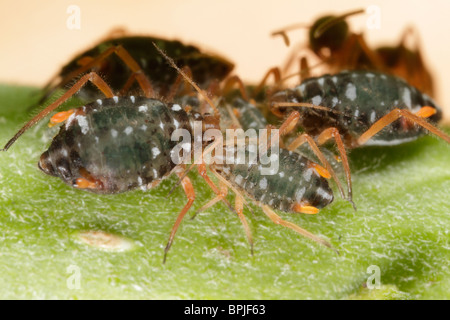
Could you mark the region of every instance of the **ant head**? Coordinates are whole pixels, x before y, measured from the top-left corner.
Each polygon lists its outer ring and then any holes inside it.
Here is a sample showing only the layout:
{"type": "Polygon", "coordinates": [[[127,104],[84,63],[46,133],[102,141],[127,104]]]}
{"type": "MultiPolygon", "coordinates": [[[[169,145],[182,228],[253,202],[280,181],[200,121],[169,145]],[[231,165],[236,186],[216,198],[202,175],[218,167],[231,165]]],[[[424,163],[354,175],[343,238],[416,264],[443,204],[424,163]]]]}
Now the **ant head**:
{"type": "Polygon", "coordinates": [[[349,34],[349,27],[346,19],[351,16],[363,13],[366,11],[362,9],[360,9],[337,16],[330,15],[321,17],[322,18],[317,19],[310,29],[309,36],[309,40],[311,48],[318,56],[324,56],[324,50],[329,50],[329,54],[342,47],[349,34]]]}
{"type": "Polygon", "coordinates": [[[315,21],[309,31],[309,41],[311,48],[317,55],[322,56],[325,49],[329,49],[330,53],[340,48],[341,48],[348,36],[349,31],[349,27],[347,22],[339,17],[335,16],[324,16],[315,21]]]}

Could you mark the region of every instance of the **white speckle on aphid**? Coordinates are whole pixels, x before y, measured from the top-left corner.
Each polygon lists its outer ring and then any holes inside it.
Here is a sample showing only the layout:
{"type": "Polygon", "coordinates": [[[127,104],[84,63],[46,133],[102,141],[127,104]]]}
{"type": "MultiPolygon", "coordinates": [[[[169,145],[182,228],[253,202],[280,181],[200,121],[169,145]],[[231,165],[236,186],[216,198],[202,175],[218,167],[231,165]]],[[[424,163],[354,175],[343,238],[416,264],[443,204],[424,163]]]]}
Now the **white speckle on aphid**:
{"type": "Polygon", "coordinates": [[[259,183],[259,187],[264,190],[267,188],[267,180],[266,178],[262,178],[259,183]]]}
{"type": "Polygon", "coordinates": [[[313,100],[311,100],[313,105],[320,105],[320,104],[322,101],[322,97],[319,95],[316,96],[311,99],[313,100]]]}
{"type": "Polygon", "coordinates": [[[125,128],[124,133],[127,135],[131,134],[133,132],[133,128],[130,126],[129,126],[125,128]]]}
{"type": "Polygon", "coordinates": [[[333,97],[332,100],[332,107],[335,107],[339,101],[340,100],[336,97],[333,97]]]}
{"type": "Polygon", "coordinates": [[[102,105],[102,100],[101,99],[97,99],[96,101],[98,105],[102,105]]]}
{"type": "Polygon", "coordinates": [[[83,115],[77,115],[76,118],[78,122],[79,127],[80,125],[81,131],[84,135],[85,134],[89,131],[89,126],[86,117],[83,115]]]}
{"type": "Polygon", "coordinates": [[[354,101],[356,98],[356,88],[354,84],[348,82],[346,90],[345,95],[349,100],[354,101]]]}
{"type": "Polygon", "coordinates": [[[370,115],[370,120],[373,124],[374,121],[375,123],[376,115],[375,111],[372,111],[370,115]]]}
{"type": "Polygon", "coordinates": [[[308,169],[304,174],[304,178],[308,183],[311,179],[311,178],[313,171],[312,169],[308,169]]]}
{"type": "Polygon", "coordinates": [[[305,187],[300,188],[302,189],[297,190],[295,194],[295,198],[296,202],[301,202],[302,199],[306,189],[305,187]]]}
{"type": "Polygon", "coordinates": [[[148,106],[144,105],[142,105],[138,107],[138,111],[141,112],[147,112],[148,110],[148,106]]]}
{"type": "Polygon", "coordinates": [[[175,103],[172,107],[172,110],[175,111],[180,111],[182,109],[180,105],[176,104],[175,103]]]}
{"type": "Polygon", "coordinates": [[[152,150],[152,154],[154,159],[161,153],[159,149],[157,147],[153,147],[152,150]]]}
{"type": "Polygon", "coordinates": [[[113,96],[113,99],[116,104],[117,104],[119,100],[118,96],[113,96]]]}
{"type": "Polygon", "coordinates": [[[322,77],[323,78],[319,78],[318,81],[319,85],[322,86],[324,85],[324,78],[322,77]]]}
{"type": "Polygon", "coordinates": [[[135,98],[132,94],[132,96],[130,96],[130,101],[131,99],[132,103],[135,103],[135,98]]]}
{"type": "Polygon", "coordinates": [[[408,108],[410,108],[412,107],[411,98],[411,92],[408,88],[404,88],[403,94],[402,98],[405,104],[408,108]]]}

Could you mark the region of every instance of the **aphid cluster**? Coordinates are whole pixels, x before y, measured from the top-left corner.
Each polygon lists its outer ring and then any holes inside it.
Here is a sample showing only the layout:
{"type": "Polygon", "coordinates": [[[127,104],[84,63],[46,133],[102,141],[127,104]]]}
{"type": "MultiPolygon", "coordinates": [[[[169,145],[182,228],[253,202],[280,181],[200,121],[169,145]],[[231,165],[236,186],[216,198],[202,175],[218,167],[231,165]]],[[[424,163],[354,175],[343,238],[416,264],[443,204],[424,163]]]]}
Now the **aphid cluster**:
{"type": "MultiPolygon", "coordinates": [[[[243,212],[247,197],[256,203],[271,220],[331,248],[331,244],[296,225],[282,219],[274,210],[312,214],[331,203],[335,199],[328,179],[334,180],[340,194],[353,204],[351,176],[346,150],[368,144],[393,145],[416,139],[428,130],[450,143],[450,138],[434,126],[441,119],[442,111],[431,98],[419,89],[432,92],[431,78],[421,59],[420,50],[408,51],[401,42],[398,47],[370,50],[361,35],[350,32],[345,19],[361,11],[357,11],[339,16],[326,16],[316,21],[310,29],[310,49],[336,74],[305,78],[310,69],[303,58],[303,83],[292,88],[283,88],[280,69],[272,68],[258,87],[248,94],[249,90],[236,75],[229,77],[233,64],[222,58],[203,53],[197,48],[173,41],[148,37],[124,37],[105,41],[75,57],[44,88],[41,102],[45,101],[53,92],[78,79],[65,93],[28,122],[4,147],[4,152],[27,130],[76,94],[87,102],[84,106],[54,114],[49,121],[51,125],[61,124],[59,132],[39,160],[38,166],[44,173],[61,178],[69,186],[102,194],[125,192],[136,188],[147,189],[154,187],[171,174],[177,174],[188,200],[175,221],[165,250],[164,261],[181,222],[195,200],[195,189],[186,173],[195,166],[173,161],[180,151],[189,151],[195,147],[195,122],[202,123],[202,132],[209,130],[225,131],[229,129],[268,130],[270,138],[265,142],[257,141],[257,146],[270,150],[275,143],[282,145],[279,153],[270,155],[271,159],[278,162],[278,170],[266,175],[260,158],[251,163],[224,162],[196,163],[197,170],[216,195],[198,211],[205,210],[221,200],[240,218],[252,248],[252,236],[243,212]],[[321,146],[331,140],[336,143],[347,184],[347,194],[321,146]],[[183,144],[181,150],[176,148],[178,144],[172,137],[175,131],[180,129],[190,134],[191,139],[183,144]],[[307,143],[320,164],[297,152],[298,147],[307,143]],[[273,124],[265,117],[269,113],[282,117],[282,124],[273,124]],[[230,189],[236,194],[234,207],[225,198],[230,189]],[[268,87],[265,82],[270,74],[275,75],[276,85],[268,87]],[[208,172],[217,179],[218,185],[209,177],[208,172]],[[297,133],[297,127],[302,127],[303,133],[297,133]],[[237,94],[232,88],[238,86],[237,94]]],[[[221,139],[212,138],[200,140],[202,156],[216,151],[221,139]]],[[[221,151],[239,158],[235,140],[226,142],[221,151]]],[[[243,151],[246,159],[256,151],[247,145],[243,151]]],[[[278,33],[286,37],[285,30],[278,33]]]]}

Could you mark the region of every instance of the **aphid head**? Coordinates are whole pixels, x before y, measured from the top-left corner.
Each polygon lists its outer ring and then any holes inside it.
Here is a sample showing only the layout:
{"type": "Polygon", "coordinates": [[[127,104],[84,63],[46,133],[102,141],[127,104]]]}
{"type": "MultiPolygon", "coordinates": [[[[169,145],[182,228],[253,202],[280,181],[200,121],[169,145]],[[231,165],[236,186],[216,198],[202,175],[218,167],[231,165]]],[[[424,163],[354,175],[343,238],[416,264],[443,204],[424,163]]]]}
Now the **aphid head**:
{"type": "Polygon", "coordinates": [[[54,167],[50,159],[49,153],[50,152],[46,151],[41,155],[39,162],[38,163],[38,168],[46,174],[53,176],[58,176],[54,167]]]}
{"type": "Polygon", "coordinates": [[[79,168],[76,164],[80,162],[76,159],[72,159],[59,152],[55,150],[51,148],[42,154],[38,163],[38,167],[46,174],[57,177],[61,178],[66,184],[72,185],[77,178],[80,178],[79,168]]]}

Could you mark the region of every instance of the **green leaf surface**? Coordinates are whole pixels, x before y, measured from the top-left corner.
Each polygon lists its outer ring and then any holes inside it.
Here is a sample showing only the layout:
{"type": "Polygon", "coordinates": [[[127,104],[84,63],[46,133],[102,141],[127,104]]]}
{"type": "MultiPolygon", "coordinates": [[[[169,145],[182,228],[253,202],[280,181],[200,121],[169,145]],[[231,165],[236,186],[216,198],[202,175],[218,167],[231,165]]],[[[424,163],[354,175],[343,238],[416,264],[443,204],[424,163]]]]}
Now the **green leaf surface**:
{"type": "MultiPolygon", "coordinates": [[[[293,215],[280,212],[281,216],[328,240],[340,251],[340,255],[270,221],[257,206],[245,211],[255,242],[255,251],[252,257],[240,220],[221,203],[200,214],[193,220],[185,219],[181,225],[166,263],[162,263],[164,249],[172,226],[186,199],[180,187],[168,197],[168,193],[177,180],[173,176],[148,192],[139,190],[117,195],[103,196],[73,189],[58,179],[44,174],[36,166],[41,153],[45,150],[56,131],[47,129],[47,119],[28,131],[6,153],[0,153],[0,298],[51,299],[353,299],[450,299],[449,245],[450,207],[450,147],[444,142],[433,137],[425,137],[407,144],[393,147],[372,147],[353,150],[350,155],[357,212],[336,193],[336,200],[317,215],[293,215]],[[379,283],[375,280],[379,269],[379,283]]],[[[32,116],[26,109],[34,100],[35,88],[0,86],[0,143],[4,144],[32,116]]],[[[193,171],[191,175],[197,195],[192,212],[214,196],[202,180],[193,171]]]]}

